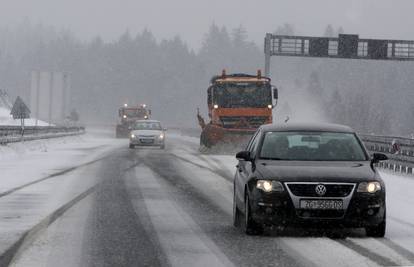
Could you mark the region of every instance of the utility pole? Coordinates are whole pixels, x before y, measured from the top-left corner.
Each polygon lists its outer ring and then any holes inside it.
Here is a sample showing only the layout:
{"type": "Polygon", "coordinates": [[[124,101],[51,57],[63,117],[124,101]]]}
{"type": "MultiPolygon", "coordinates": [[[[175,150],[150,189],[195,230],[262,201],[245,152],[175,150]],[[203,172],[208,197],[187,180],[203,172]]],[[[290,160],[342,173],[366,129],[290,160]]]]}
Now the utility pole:
{"type": "Polygon", "coordinates": [[[265,77],[269,77],[270,73],[270,68],[271,50],[271,40],[272,34],[268,33],[267,32],[264,43],[265,62],[265,77]]]}
{"type": "Polygon", "coordinates": [[[49,101],[48,118],[48,122],[49,126],[51,126],[52,120],[52,116],[53,100],[54,94],[53,96],[54,84],[54,72],[52,71],[50,72],[49,87],[49,101]]]}

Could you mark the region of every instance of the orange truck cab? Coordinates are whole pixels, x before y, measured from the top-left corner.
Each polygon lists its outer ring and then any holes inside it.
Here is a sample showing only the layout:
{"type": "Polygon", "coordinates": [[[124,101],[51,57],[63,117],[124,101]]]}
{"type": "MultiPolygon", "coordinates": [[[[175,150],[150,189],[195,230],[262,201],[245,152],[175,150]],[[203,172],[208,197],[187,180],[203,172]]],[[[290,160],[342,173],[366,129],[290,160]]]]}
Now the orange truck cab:
{"type": "Polygon", "coordinates": [[[200,144],[209,148],[220,143],[245,143],[260,125],[272,123],[272,110],[275,105],[272,100],[278,98],[278,93],[276,88],[272,87],[270,78],[261,76],[261,72],[259,70],[256,76],[245,74],[235,74],[227,75],[224,70],[221,76],[216,76],[211,79],[211,84],[207,91],[208,99],[207,99],[210,122],[207,125],[202,118],[198,115],[200,125],[203,129],[200,140],[200,144]]]}

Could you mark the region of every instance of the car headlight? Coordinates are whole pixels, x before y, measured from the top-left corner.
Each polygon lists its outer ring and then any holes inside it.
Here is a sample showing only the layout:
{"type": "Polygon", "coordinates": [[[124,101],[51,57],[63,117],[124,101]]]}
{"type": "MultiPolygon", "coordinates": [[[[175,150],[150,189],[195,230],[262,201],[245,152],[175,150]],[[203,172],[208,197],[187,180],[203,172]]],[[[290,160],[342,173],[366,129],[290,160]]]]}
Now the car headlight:
{"type": "Polygon", "coordinates": [[[256,187],[257,188],[265,192],[280,192],[284,191],[283,185],[280,182],[271,180],[257,180],[256,187]]]}
{"type": "Polygon", "coordinates": [[[160,134],[159,137],[159,139],[164,139],[164,134],[160,134]]]}
{"type": "Polygon", "coordinates": [[[368,193],[375,193],[381,190],[381,184],[378,182],[361,182],[358,187],[357,192],[368,193]]]}
{"type": "Polygon", "coordinates": [[[135,138],[135,135],[133,134],[130,135],[131,138],[135,138]]]}

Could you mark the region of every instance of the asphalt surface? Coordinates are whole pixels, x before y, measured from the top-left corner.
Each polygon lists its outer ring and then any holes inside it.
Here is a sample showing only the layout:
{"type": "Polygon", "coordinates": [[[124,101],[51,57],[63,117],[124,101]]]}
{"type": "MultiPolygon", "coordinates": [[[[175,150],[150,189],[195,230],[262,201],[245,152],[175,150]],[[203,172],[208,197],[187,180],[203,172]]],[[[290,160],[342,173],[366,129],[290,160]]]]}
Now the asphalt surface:
{"type": "Polygon", "coordinates": [[[349,233],[350,238],[342,239],[331,238],[325,233],[296,230],[287,230],[280,234],[277,230],[271,231],[265,236],[247,236],[240,230],[232,227],[231,211],[232,207],[232,174],[230,168],[224,168],[224,163],[216,158],[198,154],[196,143],[173,138],[168,141],[166,151],[149,148],[128,149],[127,144],[101,160],[101,164],[87,166],[89,175],[93,174],[97,182],[95,190],[71,208],[23,246],[13,260],[12,266],[370,266],[409,265],[414,262],[413,253],[386,239],[363,238],[363,233],[357,230],[349,233]]]}

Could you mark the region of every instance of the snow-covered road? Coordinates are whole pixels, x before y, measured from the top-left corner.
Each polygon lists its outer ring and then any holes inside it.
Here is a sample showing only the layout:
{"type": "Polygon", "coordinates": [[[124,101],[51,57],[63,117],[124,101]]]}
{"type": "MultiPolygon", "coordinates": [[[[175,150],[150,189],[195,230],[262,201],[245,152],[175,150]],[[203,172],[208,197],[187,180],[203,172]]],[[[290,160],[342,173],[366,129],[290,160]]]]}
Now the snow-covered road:
{"type": "Polygon", "coordinates": [[[310,234],[302,229],[291,229],[266,236],[247,236],[232,227],[232,179],[236,161],[233,156],[203,155],[198,152],[198,140],[170,133],[166,151],[155,149],[127,149],[127,140],[119,140],[94,134],[47,142],[45,151],[40,144],[33,143],[34,149],[29,146],[0,148],[1,163],[0,208],[0,252],[8,252],[1,260],[13,259],[12,266],[227,266],[401,266],[414,265],[414,214],[412,207],[414,200],[414,177],[404,177],[383,172],[387,184],[388,227],[385,239],[366,238],[362,230],[349,230],[347,239],[332,239],[317,231],[310,234]],[[28,233],[14,248],[9,249],[24,233],[28,233]]]}

